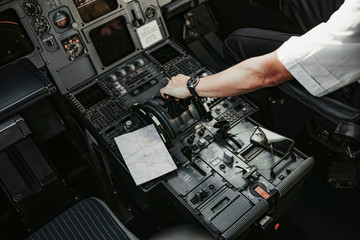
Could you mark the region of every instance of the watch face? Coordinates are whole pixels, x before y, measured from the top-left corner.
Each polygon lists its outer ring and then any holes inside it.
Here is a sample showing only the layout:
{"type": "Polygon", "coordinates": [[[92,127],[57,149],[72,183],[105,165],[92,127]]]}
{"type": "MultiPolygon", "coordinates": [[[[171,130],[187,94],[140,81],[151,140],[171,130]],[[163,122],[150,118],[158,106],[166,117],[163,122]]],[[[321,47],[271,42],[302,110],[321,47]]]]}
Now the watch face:
{"type": "Polygon", "coordinates": [[[193,97],[199,97],[195,90],[195,88],[199,81],[199,77],[192,77],[188,80],[187,85],[187,86],[190,92],[193,97]]]}
{"type": "Polygon", "coordinates": [[[199,79],[198,77],[191,77],[188,82],[190,87],[195,87],[193,86],[197,84],[196,83],[200,80],[199,79]]]}

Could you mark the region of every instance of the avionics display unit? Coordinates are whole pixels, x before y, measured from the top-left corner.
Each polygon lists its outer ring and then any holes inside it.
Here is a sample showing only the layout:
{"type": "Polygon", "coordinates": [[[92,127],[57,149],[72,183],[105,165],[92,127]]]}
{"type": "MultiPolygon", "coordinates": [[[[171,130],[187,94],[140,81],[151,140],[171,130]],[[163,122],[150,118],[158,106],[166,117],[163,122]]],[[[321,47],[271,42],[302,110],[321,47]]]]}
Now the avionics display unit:
{"type": "Polygon", "coordinates": [[[28,12],[23,12],[20,6],[17,2],[9,2],[3,5],[0,4],[0,30],[1,34],[0,59],[0,68],[8,64],[21,59],[26,58],[30,60],[37,68],[43,66],[43,62],[40,56],[41,50],[39,43],[36,40],[36,36],[34,36],[29,23],[25,19],[26,14],[32,14],[28,12]]]}
{"type": "Polygon", "coordinates": [[[0,31],[6,38],[2,42],[0,49],[0,67],[12,61],[16,60],[33,52],[34,46],[21,22],[14,9],[8,9],[0,12],[0,31]]]}

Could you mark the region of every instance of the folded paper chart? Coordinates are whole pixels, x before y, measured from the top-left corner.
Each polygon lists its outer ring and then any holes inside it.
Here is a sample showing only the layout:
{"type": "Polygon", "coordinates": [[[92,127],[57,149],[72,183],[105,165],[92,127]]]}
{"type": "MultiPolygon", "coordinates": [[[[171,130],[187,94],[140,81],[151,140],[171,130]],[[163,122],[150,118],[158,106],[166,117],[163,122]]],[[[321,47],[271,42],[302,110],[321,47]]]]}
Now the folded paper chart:
{"type": "Polygon", "coordinates": [[[115,141],[132,176],[137,186],[161,176],[174,170],[177,168],[166,147],[163,142],[154,125],[149,125],[130,133],[115,137],[115,141]]]}

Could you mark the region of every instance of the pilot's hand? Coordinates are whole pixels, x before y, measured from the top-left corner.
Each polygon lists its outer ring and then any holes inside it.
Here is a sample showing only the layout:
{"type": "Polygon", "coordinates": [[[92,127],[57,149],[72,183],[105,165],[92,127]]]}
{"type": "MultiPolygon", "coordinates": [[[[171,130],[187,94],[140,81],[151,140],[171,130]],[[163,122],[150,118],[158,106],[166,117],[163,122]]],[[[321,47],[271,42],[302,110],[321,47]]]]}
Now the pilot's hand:
{"type": "Polygon", "coordinates": [[[182,74],[178,74],[177,76],[171,78],[171,79],[168,83],[164,88],[160,89],[160,92],[163,97],[165,97],[164,94],[167,94],[176,98],[183,99],[190,97],[191,97],[191,95],[187,87],[187,82],[190,77],[182,74]]]}

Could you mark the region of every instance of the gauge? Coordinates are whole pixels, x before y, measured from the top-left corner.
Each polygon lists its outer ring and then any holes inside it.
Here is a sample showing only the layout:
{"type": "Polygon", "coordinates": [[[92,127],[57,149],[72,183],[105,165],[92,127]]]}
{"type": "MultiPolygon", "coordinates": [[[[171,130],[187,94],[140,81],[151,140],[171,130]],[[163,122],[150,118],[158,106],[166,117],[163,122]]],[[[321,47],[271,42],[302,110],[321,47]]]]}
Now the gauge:
{"type": "Polygon", "coordinates": [[[62,41],[64,48],[70,60],[74,60],[76,58],[80,56],[84,53],[84,47],[82,43],[77,34],[75,35],[62,41]]]}
{"type": "Polygon", "coordinates": [[[61,28],[61,29],[65,28],[69,25],[70,21],[70,17],[69,17],[68,13],[67,13],[63,11],[59,11],[55,13],[53,17],[53,21],[56,27],[61,28]]]}
{"type": "Polygon", "coordinates": [[[156,16],[156,11],[154,7],[153,6],[149,6],[151,7],[146,8],[144,12],[146,18],[152,20],[150,19],[154,19],[156,16]]]}
{"type": "Polygon", "coordinates": [[[41,9],[38,3],[30,0],[31,1],[27,1],[22,4],[22,7],[24,11],[25,15],[27,15],[29,17],[35,17],[40,15],[41,11],[41,9]]]}
{"type": "Polygon", "coordinates": [[[37,34],[41,34],[46,32],[50,30],[50,26],[45,17],[40,16],[40,17],[35,18],[32,23],[34,30],[37,34]]]}

